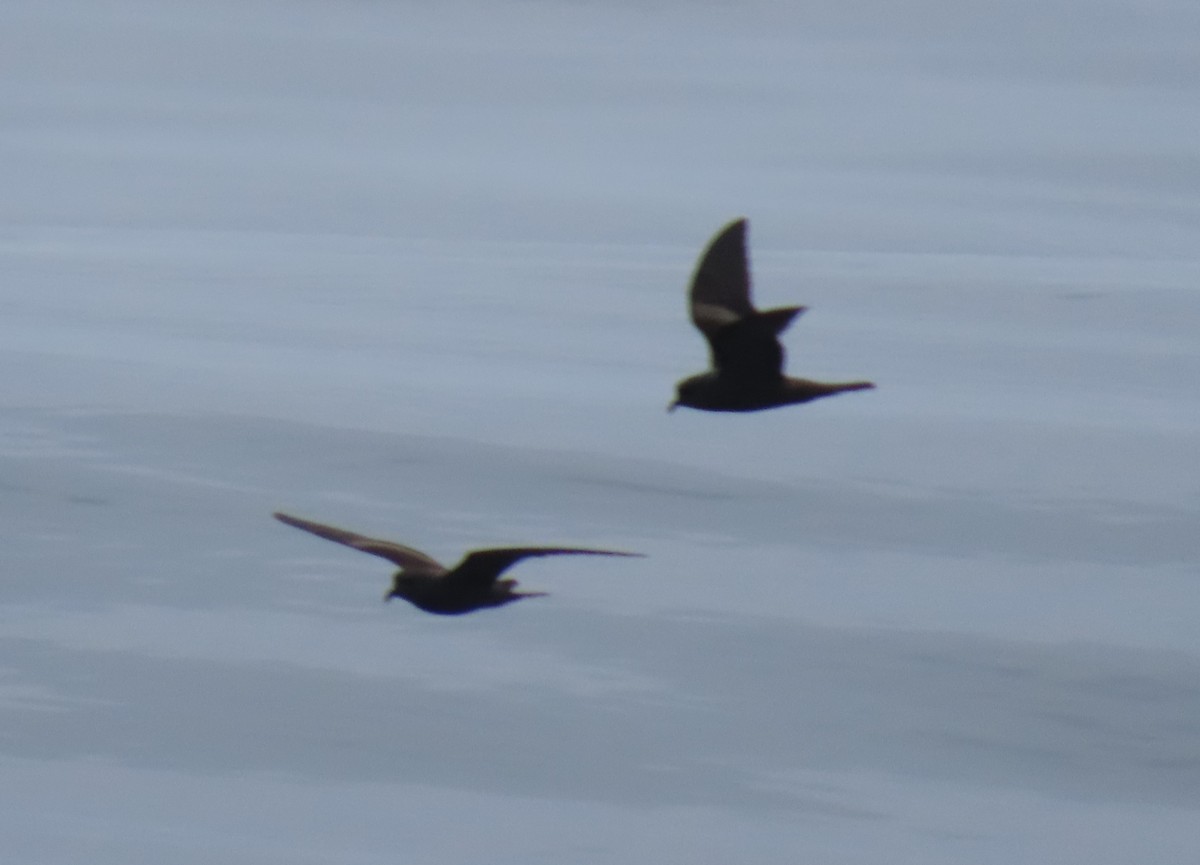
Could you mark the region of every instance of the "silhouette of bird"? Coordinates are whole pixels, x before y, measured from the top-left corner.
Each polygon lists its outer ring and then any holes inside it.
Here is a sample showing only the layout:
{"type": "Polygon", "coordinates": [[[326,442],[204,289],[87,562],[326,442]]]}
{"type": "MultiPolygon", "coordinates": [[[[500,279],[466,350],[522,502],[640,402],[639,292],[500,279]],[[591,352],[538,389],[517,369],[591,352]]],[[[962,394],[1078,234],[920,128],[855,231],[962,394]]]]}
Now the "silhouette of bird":
{"type": "Polygon", "coordinates": [[[570,554],[640,557],[642,554],[591,549],[535,547],[482,549],[470,552],[452,569],[448,569],[429,556],[403,544],[363,536],[349,531],[277,512],[272,515],[281,522],[323,538],[389,560],[400,567],[393,577],[393,586],[384,599],[403,598],[424,611],[445,615],[457,615],[488,607],[498,607],[524,598],[546,596],[545,592],[517,591],[515,579],[498,579],[501,573],[523,558],[570,554]]]}
{"type": "Polygon", "coordinates": [[[752,305],[746,243],[747,220],[743,218],[729,223],[714,238],[701,258],[692,279],[689,296],[691,320],[710,343],[712,370],[686,378],[677,384],[677,396],[667,410],[682,406],[711,411],[747,412],[806,402],[843,392],[875,388],[872,382],[824,383],[783,375],[785,353],[778,337],[806,307],[795,306],[759,311],[752,305]]]}

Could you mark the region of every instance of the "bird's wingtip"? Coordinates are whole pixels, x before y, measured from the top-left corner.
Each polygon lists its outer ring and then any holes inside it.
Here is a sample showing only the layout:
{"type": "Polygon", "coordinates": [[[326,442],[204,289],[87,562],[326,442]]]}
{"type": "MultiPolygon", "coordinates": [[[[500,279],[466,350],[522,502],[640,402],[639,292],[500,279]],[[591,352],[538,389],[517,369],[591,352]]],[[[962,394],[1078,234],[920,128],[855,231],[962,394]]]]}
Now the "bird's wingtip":
{"type": "Polygon", "coordinates": [[[743,216],[739,216],[728,222],[721,233],[723,234],[729,232],[738,231],[745,232],[748,227],[748,217],[743,216]]]}

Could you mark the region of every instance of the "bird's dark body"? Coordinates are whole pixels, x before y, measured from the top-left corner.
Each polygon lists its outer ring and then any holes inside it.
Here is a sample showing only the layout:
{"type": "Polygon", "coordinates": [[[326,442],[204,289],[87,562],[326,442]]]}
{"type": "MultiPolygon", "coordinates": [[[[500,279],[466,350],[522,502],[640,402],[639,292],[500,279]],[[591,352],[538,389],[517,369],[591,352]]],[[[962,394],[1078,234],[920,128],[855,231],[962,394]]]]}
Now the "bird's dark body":
{"type": "Polygon", "coordinates": [[[400,597],[425,612],[449,616],[460,615],[480,609],[503,606],[526,598],[544,596],[545,592],[525,592],[516,590],[517,581],[509,579],[498,580],[490,586],[476,589],[448,586],[444,577],[435,577],[406,575],[399,572],[395,575],[393,588],[387,598],[400,597]]]}
{"type": "Polygon", "coordinates": [[[678,404],[697,409],[718,412],[744,413],[806,402],[852,390],[870,389],[873,385],[861,382],[841,383],[824,383],[798,378],[784,377],[768,383],[750,382],[713,373],[708,373],[690,378],[680,383],[680,397],[678,404]]]}
{"type": "Polygon", "coordinates": [[[750,296],[749,266],[746,250],[746,220],[741,219],[727,225],[716,236],[700,259],[689,290],[690,318],[709,343],[713,369],[680,381],[672,408],[680,405],[702,410],[724,412],[749,412],[806,402],[848,391],[871,389],[874,384],[864,381],[826,383],[784,376],[785,351],[778,337],[805,308],[801,305],[760,311],[754,308],[750,296]]]}
{"type": "Polygon", "coordinates": [[[501,606],[526,598],[544,596],[544,592],[517,591],[517,580],[498,578],[502,572],[524,558],[558,555],[638,556],[639,554],[593,549],[550,547],[494,548],[471,551],[453,568],[447,568],[420,551],[395,542],[363,536],[350,531],[276,512],[274,517],[286,524],[334,542],[387,559],[401,567],[393,576],[392,587],[384,599],[402,598],[425,612],[442,615],[459,615],[480,609],[501,606]]]}

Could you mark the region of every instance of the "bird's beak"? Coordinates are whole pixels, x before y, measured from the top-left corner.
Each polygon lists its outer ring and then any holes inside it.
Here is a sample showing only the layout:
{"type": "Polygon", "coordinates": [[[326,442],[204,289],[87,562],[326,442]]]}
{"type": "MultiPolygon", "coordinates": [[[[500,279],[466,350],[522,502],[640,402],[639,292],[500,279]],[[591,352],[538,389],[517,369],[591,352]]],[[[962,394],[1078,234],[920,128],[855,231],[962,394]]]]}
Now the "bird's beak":
{"type": "Polygon", "coordinates": [[[678,406],[679,404],[678,400],[672,400],[668,405],[666,409],[668,413],[672,413],[678,406]]]}
{"type": "Polygon", "coordinates": [[[394,589],[393,591],[390,591],[383,596],[383,602],[389,602],[395,595],[394,589]]]}

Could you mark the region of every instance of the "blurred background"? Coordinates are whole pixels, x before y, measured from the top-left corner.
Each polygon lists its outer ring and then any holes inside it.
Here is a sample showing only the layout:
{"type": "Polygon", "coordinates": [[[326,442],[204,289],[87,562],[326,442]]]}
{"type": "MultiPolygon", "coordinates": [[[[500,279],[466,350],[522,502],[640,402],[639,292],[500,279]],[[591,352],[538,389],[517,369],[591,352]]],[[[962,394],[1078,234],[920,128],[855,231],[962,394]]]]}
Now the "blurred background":
{"type": "Polygon", "coordinates": [[[1200,846],[1199,438],[1200,168],[1194,125],[1200,92],[1200,8],[1181,2],[622,3],[510,2],[0,1],[0,765],[0,831],[14,860],[31,863],[718,863],[1182,862],[1200,846]],[[686,317],[687,279],[709,237],[737,216],[748,216],[756,303],[811,307],[784,336],[793,375],[876,381],[878,390],[752,416],[665,411],[676,380],[704,368],[708,349],[686,317]],[[269,519],[276,509],[410,544],[448,562],[481,545],[569,544],[639,550],[647,559],[526,561],[512,575],[551,596],[454,620],[382,602],[389,564],[300,534],[269,519]]]}

